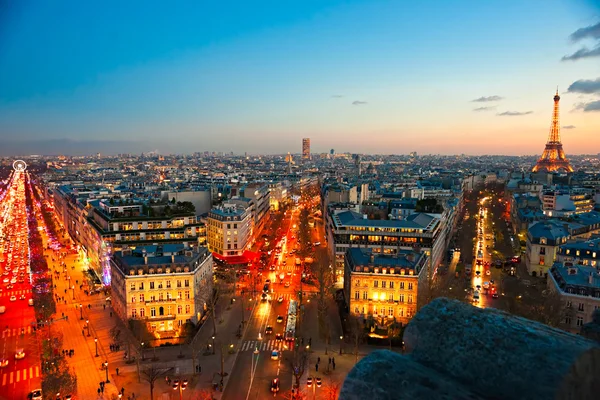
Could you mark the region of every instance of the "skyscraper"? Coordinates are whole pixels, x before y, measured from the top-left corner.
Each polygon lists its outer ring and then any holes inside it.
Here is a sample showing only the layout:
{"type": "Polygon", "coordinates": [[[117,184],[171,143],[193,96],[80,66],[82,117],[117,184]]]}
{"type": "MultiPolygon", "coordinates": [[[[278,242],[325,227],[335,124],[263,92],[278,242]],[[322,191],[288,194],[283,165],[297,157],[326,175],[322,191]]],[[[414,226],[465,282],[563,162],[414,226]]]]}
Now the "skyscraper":
{"type": "Polygon", "coordinates": [[[309,160],[311,159],[310,146],[310,138],[303,138],[302,141],[302,158],[305,160],[309,160]]]}

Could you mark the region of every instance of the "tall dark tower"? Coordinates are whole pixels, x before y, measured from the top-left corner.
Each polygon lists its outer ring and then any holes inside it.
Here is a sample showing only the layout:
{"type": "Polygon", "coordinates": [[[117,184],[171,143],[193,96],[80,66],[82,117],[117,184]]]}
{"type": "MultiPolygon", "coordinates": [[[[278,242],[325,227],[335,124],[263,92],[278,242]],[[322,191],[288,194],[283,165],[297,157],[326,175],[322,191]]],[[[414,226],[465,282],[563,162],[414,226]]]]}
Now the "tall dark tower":
{"type": "Polygon", "coordinates": [[[573,169],[565,155],[562,145],[560,137],[559,106],[560,97],[557,90],[556,94],[554,97],[554,106],[549,137],[542,155],[533,168],[531,172],[537,172],[541,171],[554,172],[560,171],[573,172],[573,169]]]}

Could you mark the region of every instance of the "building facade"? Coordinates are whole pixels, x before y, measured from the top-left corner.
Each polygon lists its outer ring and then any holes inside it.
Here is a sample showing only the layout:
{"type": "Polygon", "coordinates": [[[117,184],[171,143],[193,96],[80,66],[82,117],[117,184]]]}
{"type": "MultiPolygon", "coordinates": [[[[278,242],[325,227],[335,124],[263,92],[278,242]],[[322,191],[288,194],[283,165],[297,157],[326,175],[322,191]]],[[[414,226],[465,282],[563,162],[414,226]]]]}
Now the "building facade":
{"type": "Polygon", "coordinates": [[[600,308],[600,273],[597,268],[589,266],[574,264],[570,262],[557,262],[552,267],[548,276],[547,284],[548,290],[556,294],[560,297],[561,307],[560,309],[561,327],[573,333],[579,333],[584,324],[592,321],[592,315],[594,311],[600,308]]]}
{"type": "Polygon", "coordinates": [[[227,203],[219,207],[213,208],[209,213],[207,220],[207,240],[209,250],[222,256],[237,256],[242,255],[247,248],[248,244],[253,232],[252,228],[253,224],[251,212],[250,208],[244,208],[238,205],[227,203]]]}
{"type": "Polygon", "coordinates": [[[141,246],[134,249],[126,249],[113,254],[111,262],[112,286],[112,303],[115,313],[125,322],[130,319],[142,320],[146,323],[149,330],[158,338],[174,337],[186,322],[198,323],[207,308],[206,304],[212,294],[212,279],[213,263],[211,253],[204,247],[187,248],[180,244],[159,246],[141,246]]]}
{"type": "Polygon", "coordinates": [[[352,248],[346,251],[344,263],[344,295],[351,314],[364,319],[373,318],[378,324],[383,326],[392,321],[406,325],[416,312],[419,286],[426,278],[427,262],[428,258],[425,253],[420,253],[409,250],[403,250],[394,255],[387,255],[375,253],[370,249],[352,248]]]}

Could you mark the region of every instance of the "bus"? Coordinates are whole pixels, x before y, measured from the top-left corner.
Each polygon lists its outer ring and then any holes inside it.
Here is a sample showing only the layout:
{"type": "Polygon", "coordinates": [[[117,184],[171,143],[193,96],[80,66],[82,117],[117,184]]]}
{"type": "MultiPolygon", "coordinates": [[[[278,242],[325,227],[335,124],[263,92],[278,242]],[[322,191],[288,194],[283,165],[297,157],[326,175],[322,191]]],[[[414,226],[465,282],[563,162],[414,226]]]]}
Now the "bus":
{"type": "Polygon", "coordinates": [[[295,341],[296,320],[298,303],[294,300],[290,300],[288,310],[287,320],[286,324],[285,333],[285,341],[295,341]]]}

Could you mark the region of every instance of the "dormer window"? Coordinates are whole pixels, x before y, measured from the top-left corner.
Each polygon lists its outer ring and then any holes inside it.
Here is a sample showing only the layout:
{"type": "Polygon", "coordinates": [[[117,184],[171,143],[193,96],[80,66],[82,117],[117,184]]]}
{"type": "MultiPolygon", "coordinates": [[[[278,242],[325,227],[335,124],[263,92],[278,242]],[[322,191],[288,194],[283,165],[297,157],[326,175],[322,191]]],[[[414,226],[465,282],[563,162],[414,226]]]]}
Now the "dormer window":
{"type": "Polygon", "coordinates": [[[160,273],[158,274],[162,273],[162,268],[158,268],[157,271],[157,273],[160,273]]]}
{"type": "Polygon", "coordinates": [[[540,240],[540,244],[547,244],[547,239],[545,237],[541,237],[540,240]]]}
{"type": "Polygon", "coordinates": [[[139,269],[138,271],[138,275],[143,275],[143,269],[139,269]]]}
{"type": "Polygon", "coordinates": [[[149,274],[154,274],[155,270],[154,272],[154,269],[150,268],[152,269],[149,269],[149,274]]]}

